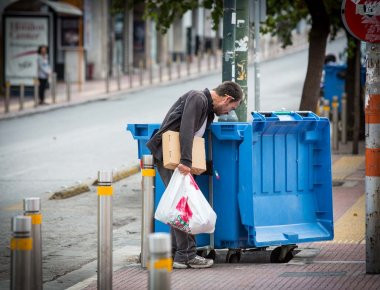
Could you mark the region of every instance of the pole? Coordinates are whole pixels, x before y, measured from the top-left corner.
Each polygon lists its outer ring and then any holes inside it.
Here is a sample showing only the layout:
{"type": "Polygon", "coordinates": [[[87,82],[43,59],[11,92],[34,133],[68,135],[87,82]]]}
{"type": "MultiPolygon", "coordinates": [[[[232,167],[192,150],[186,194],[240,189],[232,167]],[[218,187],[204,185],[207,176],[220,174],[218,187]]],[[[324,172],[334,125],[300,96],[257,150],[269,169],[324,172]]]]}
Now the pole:
{"type": "Polygon", "coordinates": [[[339,104],[337,95],[333,97],[332,108],[332,115],[333,139],[333,150],[335,150],[335,151],[339,149],[339,140],[338,136],[339,132],[338,124],[339,120],[338,109],[339,104]]]}
{"type": "Polygon", "coordinates": [[[354,87],[354,117],[353,140],[353,149],[352,153],[354,154],[358,154],[359,152],[359,145],[360,123],[360,71],[361,67],[360,60],[360,42],[359,40],[355,40],[356,45],[355,52],[355,64],[354,87]]]}
{"type": "Polygon", "coordinates": [[[236,5],[235,0],[224,0],[224,6],[223,29],[223,54],[222,77],[222,81],[235,81],[235,56],[234,52],[235,38],[236,11],[236,5]]]}
{"type": "Polygon", "coordinates": [[[180,58],[178,54],[176,57],[177,74],[177,78],[180,79],[181,77],[181,69],[180,58]]]}
{"type": "Polygon", "coordinates": [[[342,144],[347,144],[347,97],[346,93],[344,93],[342,94],[341,105],[342,105],[341,112],[342,131],[342,133],[341,140],[342,144]]]}
{"type": "Polygon", "coordinates": [[[254,27],[255,31],[254,33],[255,37],[254,54],[254,63],[255,85],[255,110],[257,111],[261,111],[260,100],[260,52],[260,0],[254,0],[254,27]]]}
{"type": "Polygon", "coordinates": [[[98,196],[98,258],[97,285],[99,290],[103,289],[112,290],[112,227],[112,196],[113,192],[112,183],[112,171],[98,171],[98,186],[97,190],[98,196]]]}
{"type": "Polygon", "coordinates": [[[5,104],[4,109],[5,113],[8,113],[9,112],[10,98],[10,82],[7,81],[5,84],[5,104]]]}
{"type": "Polygon", "coordinates": [[[37,107],[38,106],[39,96],[39,81],[36,77],[36,79],[34,79],[34,107],[37,107]]]}
{"type": "Polygon", "coordinates": [[[144,61],[140,60],[139,65],[139,81],[141,87],[143,84],[143,62],[144,61]]]}
{"type": "Polygon", "coordinates": [[[171,62],[172,64],[171,59],[169,59],[168,62],[168,72],[169,76],[167,77],[169,77],[169,81],[173,80],[172,79],[172,75],[171,62]]]}
{"type": "Polygon", "coordinates": [[[236,25],[235,58],[236,64],[235,71],[236,81],[241,87],[243,91],[243,97],[240,106],[236,110],[237,117],[240,122],[247,122],[247,106],[248,88],[247,84],[248,64],[249,31],[249,0],[240,0],[236,2],[236,10],[237,18],[236,25]]]}
{"type": "Polygon", "coordinates": [[[24,108],[24,100],[25,88],[24,84],[20,84],[19,97],[19,109],[21,112],[24,108]]]}
{"type": "Polygon", "coordinates": [[[366,138],[366,177],[365,181],[366,195],[366,272],[370,274],[380,274],[380,92],[380,66],[379,62],[380,56],[380,44],[371,44],[367,43],[367,67],[365,113],[366,130],[365,134],[366,138]]]}
{"type": "Polygon", "coordinates": [[[54,105],[56,102],[56,88],[57,80],[57,76],[56,72],[53,72],[52,75],[52,85],[51,89],[52,101],[54,105]]]}
{"type": "Polygon", "coordinates": [[[33,244],[33,241],[31,237],[31,217],[19,216],[15,216],[12,220],[12,232],[13,230],[12,238],[10,243],[11,255],[11,281],[10,290],[31,290],[31,260],[33,244]]]}
{"type": "Polygon", "coordinates": [[[133,68],[131,63],[128,63],[128,68],[129,84],[129,88],[132,88],[133,86],[133,74],[132,70],[133,68]]]}
{"type": "Polygon", "coordinates": [[[153,155],[143,155],[142,158],[142,215],[141,238],[141,266],[145,268],[147,266],[148,258],[148,235],[154,231],[154,184],[155,172],[153,160],[153,155]]]}
{"type": "Polygon", "coordinates": [[[109,85],[110,79],[109,75],[109,71],[107,67],[105,78],[106,88],[106,93],[108,94],[110,90],[109,85]]]}
{"type": "Polygon", "coordinates": [[[40,198],[36,197],[32,198],[25,198],[23,203],[24,207],[24,216],[31,216],[31,237],[33,241],[33,246],[31,258],[32,262],[31,273],[31,289],[36,290],[41,290],[43,282],[42,277],[42,248],[41,227],[42,219],[40,198]]]}
{"type": "Polygon", "coordinates": [[[149,60],[149,80],[151,86],[153,83],[153,65],[152,60],[149,60]]]}
{"type": "Polygon", "coordinates": [[[186,58],[186,64],[187,76],[190,76],[191,72],[190,74],[190,69],[191,57],[189,54],[186,58]]]}
{"type": "Polygon", "coordinates": [[[121,68],[119,64],[117,64],[117,88],[120,92],[121,88],[121,68]]]}
{"type": "Polygon", "coordinates": [[[71,79],[69,74],[66,74],[66,94],[67,102],[70,102],[71,100],[71,79]]]}
{"type": "Polygon", "coordinates": [[[169,233],[153,233],[149,235],[149,250],[150,254],[149,265],[149,271],[148,290],[170,290],[171,288],[170,274],[172,271],[171,243],[171,239],[169,233]]]}

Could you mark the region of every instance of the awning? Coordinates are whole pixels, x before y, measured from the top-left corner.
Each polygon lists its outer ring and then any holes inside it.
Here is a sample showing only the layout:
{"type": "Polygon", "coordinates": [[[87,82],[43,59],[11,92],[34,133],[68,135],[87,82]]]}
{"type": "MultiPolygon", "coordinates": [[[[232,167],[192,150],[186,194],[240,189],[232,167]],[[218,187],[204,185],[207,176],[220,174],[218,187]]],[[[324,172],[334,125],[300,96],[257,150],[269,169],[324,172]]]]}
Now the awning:
{"type": "Polygon", "coordinates": [[[56,2],[45,0],[41,0],[41,2],[47,5],[58,14],[61,15],[71,15],[80,16],[82,15],[82,11],[78,8],[70,4],[62,2],[56,2]]]}

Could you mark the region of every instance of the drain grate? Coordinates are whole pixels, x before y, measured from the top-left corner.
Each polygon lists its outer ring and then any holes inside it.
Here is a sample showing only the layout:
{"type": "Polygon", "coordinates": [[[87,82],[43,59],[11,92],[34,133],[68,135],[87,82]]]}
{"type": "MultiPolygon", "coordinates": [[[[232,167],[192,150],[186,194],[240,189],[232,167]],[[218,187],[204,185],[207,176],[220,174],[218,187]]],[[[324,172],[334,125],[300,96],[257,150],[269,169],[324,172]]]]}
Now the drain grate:
{"type": "Polygon", "coordinates": [[[340,272],[285,272],[278,276],[281,277],[320,277],[341,276],[345,276],[347,272],[344,271],[340,272]]]}

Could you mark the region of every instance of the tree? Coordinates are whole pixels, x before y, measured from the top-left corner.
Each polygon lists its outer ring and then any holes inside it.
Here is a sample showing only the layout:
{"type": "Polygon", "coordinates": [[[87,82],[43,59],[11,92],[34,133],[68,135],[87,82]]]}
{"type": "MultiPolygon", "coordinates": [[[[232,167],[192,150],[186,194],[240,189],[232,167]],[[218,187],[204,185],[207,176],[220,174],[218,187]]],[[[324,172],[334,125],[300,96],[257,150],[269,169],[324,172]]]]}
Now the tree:
{"type": "Polygon", "coordinates": [[[264,33],[270,33],[279,37],[284,47],[292,44],[292,32],[296,27],[299,22],[303,19],[307,20],[311,25],[309,37],[309,51],[307,71],[304,83],[301,100],[300,110],[306,110],[315,111],[318,101],[320,90],[320,83],[322,74],[328,35],[334,38],[337,32],[342,26],[340,18],[340,2],[332,0],[290,0],[284,1],[268,0],[267,6],[268,8],[268,17],[262,29],[264,33]]]}
{"type": "MultiPolygon", "coordinates": [[[[284,48],[292,43],[292,33],[300,21],[304,19],[311,25],[311,29],[309,37],[309,52],[308,65],[301,99],[300,110],[308,110],[315,111],[320,93],[320,83],[323,67],[327,42],[328,37],[334,38],[338,30],[343,27],[340,16],[340,1],[332,0],[267,0],[267,19],[260,31],[279,37],[284,48]]],[[[149,1],[139,0],[111,0],[115,3],[124,3],[124,1],[129,1],[131,4],[145,2],[145,17],[151,17],[155,22],[158,30],[165,33],[176,18],[181,17],[189,10],[200,7],[204,7],[212,10],[213,28],[216,29],[220,20],[223,15],[223,0],[206,0],[202,1],[194,0],[177,1],[173,0],[149,1]]]]}

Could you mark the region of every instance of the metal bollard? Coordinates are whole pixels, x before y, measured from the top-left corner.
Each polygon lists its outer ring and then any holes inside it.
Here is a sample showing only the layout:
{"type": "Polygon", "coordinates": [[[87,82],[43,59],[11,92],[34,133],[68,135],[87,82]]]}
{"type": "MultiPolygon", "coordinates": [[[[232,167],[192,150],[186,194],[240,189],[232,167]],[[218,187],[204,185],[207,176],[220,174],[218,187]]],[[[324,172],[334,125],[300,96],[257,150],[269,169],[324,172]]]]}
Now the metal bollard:
{"type": "Polygon", "coordinates": [[[36,77],[36,79],[34,79],[34,107],[37,107],[38,106],[39,98],[39,81],[36,77]]]}
{"type": "Polygon", "coordinates": [[[110,80],[109,73],[108,69],[106,70],[105,79],[106,93],[108,94],[110,90],[110,80]]]}
{"type": "Polygon", "coordinates": [[[117,88],[120,92],[121,88],[121,70],[120,65],[117,65],[117,88]]]}
{"type": "Polygon", "coordinates": [[[169,233],[153,233],[149,235],[149,250],[150,254],[149,265],[149,271],[148,290],[169,290],[171,287],[171,283],[170,274],[172,271],[171,243],[171,239],[169,233]]]}
{"type": "Polygon", "coordinates": [[[129,88],[132,88],[133,86],[133,67],[130,62],[128,65],[128,70],[129,84],[129,88]]]}
{"type": "Polygon", "coordinates": [[[190,74],[190,68],[191,58],[190,60],[191,56],[189,54],[186,59],[186,64],[187,76],[190,76],[191,72],[190,74]]]}
{"type": "Polygon", "coordinates": [[[52,74],[51,80],[52,78],[51,91],[52,101],[54,105],[56,102],[56,89],[57,79],[57,75],[54,71],[52,74]]]}
{"type": "Polygon", "coordinates": [[[218,53],[219,52],[215,51],[214,58],[214,69],[216,70],[218,67],[218,53]]]}
{"type": "Polygon", "coordinates": [[[67,102],[70,102],[71,100],[71,80],[69,75],[67,73],[66,75],[66,92],[67,102]]]}
{"type": "Polygon", "coordinates": [[[178,55],[176,59],[177,69],[177,74],[179,80],[181,77],[181,63],[180,58],[178,55]]]}
{"type": "Polygon", "coordinates": [[[148,235],[154,231],[154,184],[155,172],[153,160],[153,155],[143,155],[142,158],[142,216],[141,237],[141,267],[147,267],[148,257],[148,235]]]}
{"type": "Polygon", "coordinates": [[[341,140],[342,144],[347,144],[347,97],[346,93],[343,93],[342,95],[341,104],[342,106],[341,111],[341,115],[342,131],[341,140]]]}
{"type": "Polygon", "coordinates": [[[21,112],[24,108],[24,100],[25,92],[25,88],[24,84],[20,84],[19,99],[19,109],[21,112]]]}
{"type": "Polygon", "coordinates": [[[198,67],[198,72],[201,72],[201,65],[202,57],[200,52],[199,51],[197,59],[198,67]]]}
{"type": "Polygon", "coordinates": [[[23,203],[24,205],[24,216],[31,216],[31,235],[33,242],[33,246],[31,260],[32,261],[31,268],[31,289],[36,290],[42,290],[42,249],[41,226],[42,222],[41,205],[40,198],[36,197],[30,198],[25,198],[23,203]]]}
{"type": "Polygon", "coordinates": [[[141,87],[143,84],[143,63],[141,60],[139,63],[139,81],[141,87]]]}
{"type": "Polygon", "coordinates": [[[171,60],[168,60],[168,73],[169,81],[172,80],[172,73],[171,64],[171,60]]]}
{"type": "Polygon", "coordinates": [[[326,118],[330,119],[330,107],[329,100],[325,99],[323,103],[323,117],[327,117],[326,118]]]}
{"type": "Polygon", "coordinates": [[[211,69],[211,54],[209,50],[207,53],[207,70],[210,71],[211,69]]]}
{"type": "Polygon", "coordinates": [[[332,118],[333,144],[333,150],[338,150],[339,148],[339,126],[338,128],[339,118],[338,108],[339,104],[337,95],[333,97],[332,108],[332,118]]]}
{"type": "Polygon", "coordinates": [[[149,82],[151,86],[153,83],[153,68],[152,61],[149,61],[149,82]]]}
{"type": "Polygon", "coordinates": [[[15,216],[12,220],[12,238],[10,243],[11,255],[11,290],[27,290],[31,289],[31,259],[32,255],[33,241],[31,235],[31,217],[21,216],[15,216]]]}
{"type": "Polygon", "coordinates": [[[98,171],[98,186],[97,190],[98,198],[98,244],[97,283],[98,289],[112,289],[112,276],[113,272],[112,265],[112,237],[113,233],[112,231],[113,227],[112,222],[112,196],[113,192],[112,183],[112,172],[104,171],[98,171]]]}
{"type": "Polygon", "coordinates": [[[159,66],[159,81],[161,84],[162,80],[162,64],[160,61],[159,66]]]}
{"type": "Polygon", "coordinates": [[[5,113],[8,113],[9,112],[10,98],[10,82],[6,82],[5,85],[5,100],[4,109],[5,113]]]}

